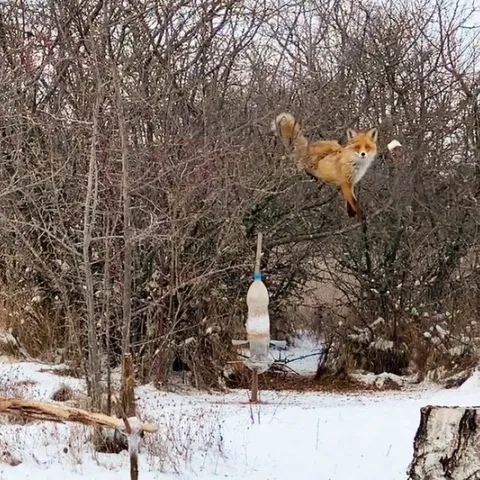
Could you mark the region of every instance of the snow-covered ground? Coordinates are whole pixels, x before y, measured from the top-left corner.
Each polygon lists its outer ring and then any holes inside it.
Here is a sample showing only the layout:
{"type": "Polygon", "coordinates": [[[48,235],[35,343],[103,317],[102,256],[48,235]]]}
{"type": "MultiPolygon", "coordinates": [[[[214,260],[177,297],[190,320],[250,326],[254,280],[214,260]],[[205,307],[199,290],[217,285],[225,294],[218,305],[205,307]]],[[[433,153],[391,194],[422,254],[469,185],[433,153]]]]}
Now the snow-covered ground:
{"type": "MultiPolygon", "coordinates": [[[[480,376],[474,376],[458,389],[420,388],[406,392],[380,392],[361,395],[289,392],[262,392],[260,406],[249,405],[247,391],[237,391],[225,394],[173,393],[160,391],[150,386],[137,388],[139,413],[160,425],[160,433],[146,437],[141,443],[140,480],[206,479],[261,480],[321,479],[326,480],[405,480],[407,468],[412,455],[413,439],[419,422],[421,406],[431,404],[454,405],[477,405],[480,392],[480,376]]],[[[89,427],[35,422],[26,424],[4,423],[0,429],[0,480],[80,480],[120,480],[129,478],[127,454],[111,455],[94,453],[88,441],[89,427]],[[2,462],[2,452],[7,452],[22,462],[15,467],[2,462]]],[[[32,363],[14,363],[0,358],[0,396],[19,395],[47,400],[60,385],[67,384],[76,389],[83,389],[83,382],[40,371],[46,366],[32,363]]]]}

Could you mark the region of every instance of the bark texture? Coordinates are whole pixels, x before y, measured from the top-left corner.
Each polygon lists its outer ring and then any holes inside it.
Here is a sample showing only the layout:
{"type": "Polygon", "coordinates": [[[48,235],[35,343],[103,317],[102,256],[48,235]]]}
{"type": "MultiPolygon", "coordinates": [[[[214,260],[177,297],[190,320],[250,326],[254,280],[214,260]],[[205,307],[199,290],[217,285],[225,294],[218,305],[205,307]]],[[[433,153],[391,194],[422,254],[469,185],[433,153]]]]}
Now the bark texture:
{"type": "MultiPolygon", "coordinates": [[[[123,419],[112,417],[99,413],[92,413],[81,409],[65,406],[43,401],[39,401],[18,399],[0,398],[0,414],[7,414],[41,420],[59,422],[75,422],[91,426],[112,428],[114,429],[125,430],[125,425],[123,419]]],[[[142,423],[141,430],[152,434],[158,430],[157,426],[147,423],[142,423]]]]}
{"type": "Polygon", "coordinates": [[[413,458],[408,471],[408,480],[480,480],[480,438],[479,419],[478,415],[480,408],[470,407],[458,407],[426,406],[421,409],[421,417],[420,424],[415,437],[413,458]]]}

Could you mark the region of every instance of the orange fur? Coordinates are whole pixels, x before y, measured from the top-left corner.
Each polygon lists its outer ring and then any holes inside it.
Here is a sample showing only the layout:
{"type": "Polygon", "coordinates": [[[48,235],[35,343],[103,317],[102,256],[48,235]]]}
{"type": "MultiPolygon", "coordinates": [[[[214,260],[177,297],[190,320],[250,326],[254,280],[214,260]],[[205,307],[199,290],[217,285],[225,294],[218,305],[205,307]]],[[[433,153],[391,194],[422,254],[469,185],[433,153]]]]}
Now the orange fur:
{"type": "Polygon", "coordinates": [[[354,188],[364,175],[372,163],[377,153],[377,129],[373,128],[364,132],[359,132],[349,129],[347,133],[347,143],[344,147],[334,140],[317,141],[310,143],[302,134],[299,124],[290,113],[281,113],[275,120],[273,126],[287,148],[293,145],[293,155],[296,160],[305,171],[326,183],[338,185],[346,202],[348,216],[353,217],[366,218],[355,195],[354,188]]]}

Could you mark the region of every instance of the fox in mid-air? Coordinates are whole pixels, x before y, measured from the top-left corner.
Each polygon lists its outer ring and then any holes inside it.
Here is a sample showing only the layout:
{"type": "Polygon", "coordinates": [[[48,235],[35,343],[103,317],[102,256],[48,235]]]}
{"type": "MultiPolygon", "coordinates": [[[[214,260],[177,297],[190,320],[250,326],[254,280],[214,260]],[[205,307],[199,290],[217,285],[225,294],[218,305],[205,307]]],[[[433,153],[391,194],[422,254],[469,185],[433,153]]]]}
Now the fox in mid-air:
{"type": "Polygon", "coordinates": [[[347,129],[347,143],[344,147],[334,140],[326,140],[309,142],[302,133],[299,125],[293,116],[288,113],[282,113],[276,117],[271,127],[278,133],[285,147],[293,147],[293,155],[299,166],[309,174],[327,183],[338,185],[346,202],[347,212],[350,218],[356,216],[360,219],[364,219],[365,215],[355,195],[354,188],[365,174],[377,155],[377,145],[378,131],[375,127],[367,131],[357,132],[351,129],[347,129]]]}

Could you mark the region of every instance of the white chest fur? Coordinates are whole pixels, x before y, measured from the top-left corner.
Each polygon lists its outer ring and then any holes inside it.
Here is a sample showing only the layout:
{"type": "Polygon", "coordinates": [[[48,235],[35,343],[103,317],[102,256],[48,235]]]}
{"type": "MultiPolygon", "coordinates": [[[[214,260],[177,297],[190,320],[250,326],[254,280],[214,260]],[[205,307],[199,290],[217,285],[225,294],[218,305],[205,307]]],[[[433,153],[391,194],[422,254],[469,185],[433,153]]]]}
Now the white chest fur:
{"type": "Polygon", "coordinates": [[[354,160],[353,185],[359,182],[365,174],[375,158],[375,154],[369,154],[364,157],[356,156],[354,160]]]}

